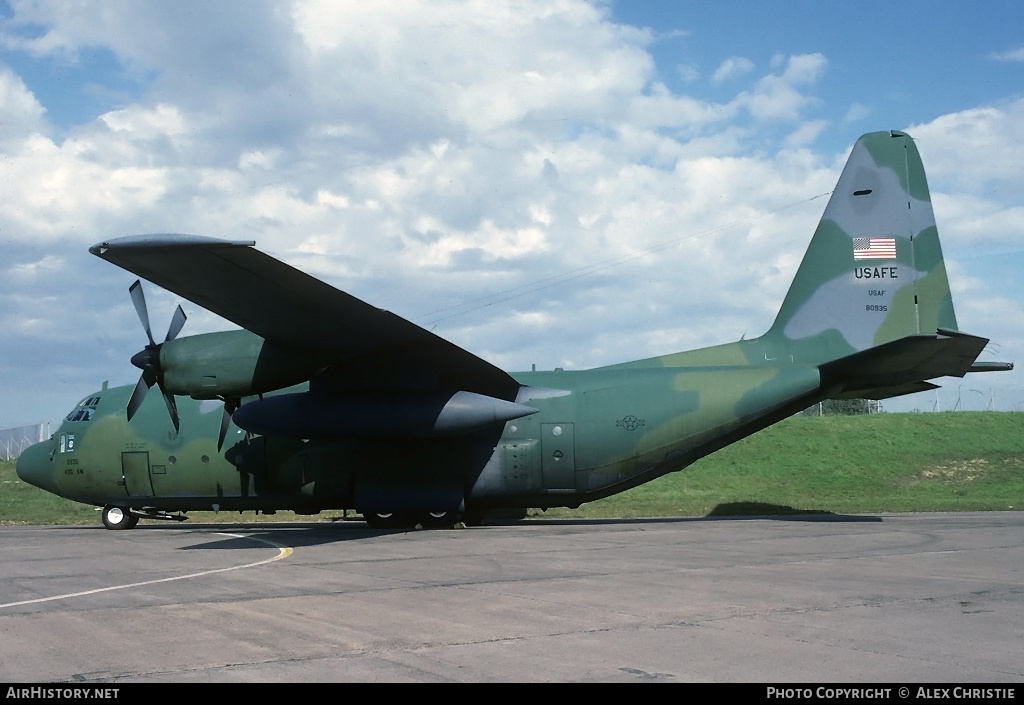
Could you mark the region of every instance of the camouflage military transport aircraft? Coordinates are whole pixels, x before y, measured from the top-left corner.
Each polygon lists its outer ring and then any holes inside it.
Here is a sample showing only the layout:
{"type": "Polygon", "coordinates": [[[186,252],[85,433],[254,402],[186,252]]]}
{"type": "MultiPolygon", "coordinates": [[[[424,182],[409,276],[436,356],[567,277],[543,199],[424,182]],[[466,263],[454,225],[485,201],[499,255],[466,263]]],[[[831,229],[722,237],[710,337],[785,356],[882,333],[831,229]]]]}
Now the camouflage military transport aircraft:
{"type": "Polygon", "coordinates": [[[861,137],[850,157],[773,326],[759,338],[590,370],[508,373],[392,313],[372,307],[251,247],[255,244],[181,235],[130,236],[99,243],[90,252],[241,325],[243,330],[177,337],[185,320],[179,306],[164,342],[154,342],[139,282],[129,289],[150,341],[131,361],[143,371],[137,387],[104,388],[82,399],[51,439],[24,451],[16,468],[22,480],[66,498],[103,507],[102,521],[110,529],[132,528],[140,518],[182,519],[184,512],[202,510],[357,510],[372,526],[449,525],[496,508],[572,506],[614,494],[676,470],[826,398],[880,399],[936,388],[928,379],[1013,367],[1008,363],[976,363],[987,340],[958,330],[923,166],[913,140],[904,133],[878,132],[861,137]],[[155,384],[163,396],[144,397],[155,384]]]}

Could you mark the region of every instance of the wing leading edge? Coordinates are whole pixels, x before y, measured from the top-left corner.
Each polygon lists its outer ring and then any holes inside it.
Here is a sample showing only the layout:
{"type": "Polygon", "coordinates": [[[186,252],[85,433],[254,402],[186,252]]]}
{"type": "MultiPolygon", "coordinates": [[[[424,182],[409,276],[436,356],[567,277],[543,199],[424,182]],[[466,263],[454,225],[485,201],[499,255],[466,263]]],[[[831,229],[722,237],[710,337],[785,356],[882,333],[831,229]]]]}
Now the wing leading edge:
{"type": "Polygon", "coordinates": [[[219,315],[282,348],[329,352],[334,361],[327,378],[406,379],[411,386],[423,386],[426,379],[432,386],[462,390],[514,401],[520,385],[509,374],[484,360],[397,315],[372,306],[254,248],[252,241],[227,241],[192,235],[163,234],[121,237],[91,246],[90,252],[219,315]]]}

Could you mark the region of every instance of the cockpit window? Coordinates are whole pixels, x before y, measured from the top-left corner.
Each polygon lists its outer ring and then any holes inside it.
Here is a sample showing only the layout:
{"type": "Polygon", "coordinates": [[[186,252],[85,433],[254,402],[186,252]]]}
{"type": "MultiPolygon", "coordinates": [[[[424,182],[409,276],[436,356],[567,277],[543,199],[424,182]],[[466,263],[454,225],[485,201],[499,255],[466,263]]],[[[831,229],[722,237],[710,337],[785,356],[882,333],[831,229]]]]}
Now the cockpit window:
{"type": "Polygon", "coordinates": [[[64,420],[70,422],[77,421],[89,421],[95,411],[100,399],[97,395],[85,399],[80,402],[64,420]]]}

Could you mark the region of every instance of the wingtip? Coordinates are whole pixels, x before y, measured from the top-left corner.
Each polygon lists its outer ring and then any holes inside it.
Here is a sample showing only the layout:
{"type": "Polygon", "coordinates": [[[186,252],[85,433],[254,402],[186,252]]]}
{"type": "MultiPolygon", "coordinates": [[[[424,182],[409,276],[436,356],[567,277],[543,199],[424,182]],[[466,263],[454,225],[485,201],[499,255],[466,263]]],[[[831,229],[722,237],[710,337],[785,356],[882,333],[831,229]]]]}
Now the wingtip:
{"type": "Polygon", "coordinates": [[[250,247],[255,245],[255,240],[225,240],[204,236],[185,234],[166,233],[162,234],[143,234],[123,236],[103,241],[94,245],[89,248],[90,253],[101,257],[111,250],[189,247],[250,247]]]}

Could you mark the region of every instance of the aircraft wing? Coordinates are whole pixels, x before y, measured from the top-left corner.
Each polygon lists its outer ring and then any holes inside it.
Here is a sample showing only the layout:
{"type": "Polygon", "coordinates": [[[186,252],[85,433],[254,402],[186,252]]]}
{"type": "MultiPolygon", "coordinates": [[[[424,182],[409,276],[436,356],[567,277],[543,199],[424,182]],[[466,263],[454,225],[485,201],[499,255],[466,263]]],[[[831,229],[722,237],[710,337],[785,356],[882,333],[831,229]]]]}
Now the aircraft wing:
{"type": "Polygon", "coordinates": [[[385,365],[401,374],[413,370],[420,376],[425,373],[459,389],[510,400],[514,399],[520,385],[505,372],[478,357],[395,314],[374,307],[254,248],[252,241],[227,241],[192,235],[161,234],[122,237],[105,241],[90,248],[92,253],[217,314],[281,347],[337,353],[338,365],[356,374],[364,367],[370,372],[385,365]]]}

